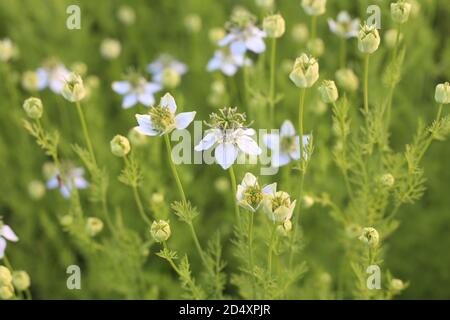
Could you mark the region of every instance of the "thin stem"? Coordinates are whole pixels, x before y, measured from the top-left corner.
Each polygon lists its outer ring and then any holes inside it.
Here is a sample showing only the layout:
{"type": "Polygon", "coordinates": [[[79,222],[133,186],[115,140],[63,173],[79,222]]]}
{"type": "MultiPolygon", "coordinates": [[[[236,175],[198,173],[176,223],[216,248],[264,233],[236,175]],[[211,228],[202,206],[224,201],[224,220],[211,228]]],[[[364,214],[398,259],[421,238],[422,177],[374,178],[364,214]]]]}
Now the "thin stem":
{"type": "Polygon", "coordinates": [[[311,40],[314,40],[316,38],[317,22],[317,16],[311,16],[311,40]]]}
{"type": "Polygon", "coordinates": [[[276,51],[276,37],[272,38],[271,51],[270,73],[270,94],[269,99],[270,115],[269,120],[270,118],[270,123],[271,127],[274,127],[274,117],[275,111],[274,113],[275,103],[275,73],[276,51]]]}
{"type": "Polygon", "coordinates": [[[76,106],[80,120],[81,123],[84,136],[85,142],[87,146],[90,153],[92,159],[95,165],[97,164],[91,141],[88,130],[83,111],[82,112],[81,106],[79,101],[76,101],[76,106]]]}
{"type": "Polygon", "coordinates": [[[346,40],[345,38],[341,38],[340,43],[340,68],[345,68],[346,66],[346,49],[347,51],[346,44],[346,40]]]}
{"type": "Polygon", "coordinates": [[[252,286],[253,296],[253,300],[255,297],[255,290],[256,278],[254,272],[253,250],[253,231],[254,213],[250,211],[250,217],[248,233],[248,238],[249,244],[248,242],[249,250],[249,255],[250,271],[253,278],[252,286]]]}
{"type": "Polygon", "coordinates": [[[237,189],[236,178],[233,167],[232,165],[229,169],[230,178],[232,186],[232,198],[234,206],[235,215],[236,217],[237,223],[240,223],[240,212],[238,204],[235,197],[237,189]]]}
{"type": "Polygon", "coordinates": [[[269,245],[268,249],[268,253],[267,266],[269,277],[271,277],[272,267],[272,260],[273,246],[275,235],[277,225],[278,224],[274,223],[271,233],[269,245]]]}
{"type": "Polygon", "coordinates": [[[366,54],[364,58],[365,62],[364,60],[364,108],[366,115],[366,117],[369,111],[369,104],[368,89],[369,61],[369,54],[366,54]]]}
{"type": "MultiPolygon", "coordinates": [[[[422,151],[419,157],[419,161],[422,159],[426,151],[427,151],[431,144],[433,140],[433,135],[430,135],[426,143],[425,147],[422,151]]],[[[439,106],[435,121],[439,121],[441,117],[443,104],[439,104],[439,106]]]]}
{"type": "MultiPolygon", "coordinates": [[[[209,269],[208,266],[203,249],[202,248],[198,239],[196,232],[192,223],[188,223],[190,228],[191,233],[194,240],[194,242],[196,246],[196,248],[205,267],[209,269]]],[[[208,270],[212,273],[213,273],[212,270],[208,270]]]]}
{"type": "Polygon", "coordinates": [[[396,40],[395,43],[393,54],[393,62],[397,57],[399,47],[401,32],[402,28],[402,24],[399,24],[397,28],[396,40]]]}
{"type": "Polygon", "coordinates": [[[298,122],[299,134],[300,140],[299,138],[300,146],[300,160],[301,162],[304,156],[303,133],[303,120],[304,106],[306,94],[306,88],[302,88],[301,91],[300,95],[299,108],[298,122]]]}
{"type": "Polygon", "coordinates": [[[177,187],[179,192],[182,199],[183,204],[187,204],[187,200],[184,192],[183,187],[176,168],[175,165],[172,160],[172,150],[168,135],[169,134],[165,134],[164,137],[168,155],[170,167],[171,167],[172,173],[176,181],[177,187]]]}

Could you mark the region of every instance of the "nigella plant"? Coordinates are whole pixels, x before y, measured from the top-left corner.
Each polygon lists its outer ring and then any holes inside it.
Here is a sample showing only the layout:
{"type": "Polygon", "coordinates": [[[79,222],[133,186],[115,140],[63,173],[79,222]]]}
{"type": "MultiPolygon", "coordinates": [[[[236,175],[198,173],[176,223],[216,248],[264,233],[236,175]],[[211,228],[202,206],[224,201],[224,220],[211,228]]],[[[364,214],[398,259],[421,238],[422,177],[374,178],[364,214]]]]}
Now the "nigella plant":
{"type": "Polygon", "coordinates": [[[66,199],[70,197],[74,189],[84,189],[88,188],[89,184],[84,177],[84,169],[80,167],[74,167],[71,165],[66,163],[64,167],[64,172],[60,172],[56,167],[54,168],[55,172],[49,178],[47,182],[47,189],[59,189],[62,196],[66,199]]]}

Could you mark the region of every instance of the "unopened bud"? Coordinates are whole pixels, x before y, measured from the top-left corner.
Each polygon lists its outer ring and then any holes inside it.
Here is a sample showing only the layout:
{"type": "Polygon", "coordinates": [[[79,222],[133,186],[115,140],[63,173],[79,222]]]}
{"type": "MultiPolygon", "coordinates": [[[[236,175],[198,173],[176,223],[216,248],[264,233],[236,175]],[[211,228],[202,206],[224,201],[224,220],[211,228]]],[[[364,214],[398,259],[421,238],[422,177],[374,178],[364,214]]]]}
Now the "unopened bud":
{"type": "Polygon", "coordinates": [[[380,38],[378,30],[377,30],[375,25],[370,26],[366,24],[362,26],[358,34],[358,47],[361,52],[365,53],[370,54],[376,51],[378,48],[380,44],[380,38]]]}
{"type": "Polygon", "coordinates": [[[403,0],[400,0],[395,3],[391,3],[390,7],[391,11],[391,16],[394,22],[401,24],[402,24],[408,21],[409,15],[411,11],[411,4],[410,4],[403,0]]]}
{"type": "Polygon", "coordinates": [[[42,117],[43,111],[43,106],[42,102],[39,98],[31,97],[27,99],[26,99],[23,104],[23,108],[25,111],[28,117],[32,119],[39,119],[42,117]]]}
{"type": "Polygon", "coordinates": [[[13,274],[13,279],[12,281],[15,288],[19,291],[23,291],[27,290],[30,286],[31,280],[30,282],[30,278],[27,272],[23,271],[14,271],[13,274]]]}
{"type": "Polygon", "coordinates": [[[160,221],[154,221],[151,226],[150,232],[152,236],[156,242],[162,242],[167,241],[171,234],[171,231],[169,223],[163,220],[158,220],[160,221]]]}
{"type": "Polygon", "coordinates": [[[373,248],[379,245],[379,234],[377,230],[371,227],[365,227],[367,228],[363,228],[362,232],[359,238],[359,239],[367,245],[373,248]]]}
{"type": "Polygon", "coordinates": [[[445,83],[438,84],[436,87],[435,94],[435,98],[436,102],[443,104],[449,104],[450,102],[450,84],[449,82],[445,82],[445,83]]]}
{"type": "Polygon", "coordinates": [[[93,217],[88,217],[86,223],[86,230],[89,236],[93,237],[95,236],[102,231],[103,227],[103,223],[99,218],[93,217]]]}
{"type": "Polygon", "coordinates": [[[282,36],[285,32],[285,21],[283,17],[279,14],[277,14],[266,17],[263,22],[263,29],[266,33],[267,37],[272,38],[278,38],[282,36]]]}
{"type": "Polygon", "coordinates": [[[125,137],[121,135],[116,135],[111,141],[110,143],[111,151],[115,156],[119,157],[123,157],[125,156],[130,152],[131,148],[129,140],[125,137]]]}
{"type": "Polygon", "coordinates": [[[86,91],[81,77],[77,74],[75,73],[71,73],[68,78],[65,82],[62,90],[62,94],[64,98],[71,102],[78,102],[82,100],[86,95],[86,91]]]}
{"type": "Polygon", "coordinates": [[[352,92],[357,90],[359,86],[359,80],[355,73],[354,73],[352,69],[348,69],[346,68],[344,69],[339,69],[336,73],[335,75],[337,84],[345,90],[345,91],[352,92]]]}
{"type": "Polygon", "coordinates": [[[321,97],[322,101],[326,103],[332,103],[336,102],[339,96],[337,87],[336,86],[334,81],[330,80],[324,80],[318,89],[321,97]]]}

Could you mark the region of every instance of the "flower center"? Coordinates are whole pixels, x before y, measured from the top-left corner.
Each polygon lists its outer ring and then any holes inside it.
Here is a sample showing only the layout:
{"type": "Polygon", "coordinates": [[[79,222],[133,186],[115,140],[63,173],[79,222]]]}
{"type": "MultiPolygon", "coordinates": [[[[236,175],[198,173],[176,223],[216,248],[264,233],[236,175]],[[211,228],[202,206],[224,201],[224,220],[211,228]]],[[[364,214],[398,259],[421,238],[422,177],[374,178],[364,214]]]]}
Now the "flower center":
{"type": "Polygon", "coordinates": [[[152,122],[155,128],[159,131],[164,132],[168,130],[174,126],[174,116],[170,110],[166,107],[156,106],[150,108],[149,113],[151,117],[152,122]]]}
{"type": "Polygon", "coordinates": [[[248,204],[254,208],[255,208],[259,205],[263,198],[260,187],[257,185],[253,186],[251,186],[247,188],[244,194],[245,200],[248,204]]]}
{"type": "Polygon", "coordinates": [[[224,108],[219,110],[219,113],[212,113],[210,116],[210,123],[206,123],[211,127],[216,128],[226,131],[227,130],[232,130],[243,127],[246,120],[246,116],[245,113],[238,113],[236,108],[224,108]]]}
{"type": "Polygon", "coordinates": [[[296,151],[297,147],[296,140],[295,136],[285,136],[281,138],[281,151],[284,152],[290,153],[296,151]]]}
{"type": "Polygon", "coordinates": [[[284,206],[287,207],[289,206],[289,199],[285,197],[279,196],[275,196],[272,201],[272,211],[274,211],[280,207],[284,206]]]}

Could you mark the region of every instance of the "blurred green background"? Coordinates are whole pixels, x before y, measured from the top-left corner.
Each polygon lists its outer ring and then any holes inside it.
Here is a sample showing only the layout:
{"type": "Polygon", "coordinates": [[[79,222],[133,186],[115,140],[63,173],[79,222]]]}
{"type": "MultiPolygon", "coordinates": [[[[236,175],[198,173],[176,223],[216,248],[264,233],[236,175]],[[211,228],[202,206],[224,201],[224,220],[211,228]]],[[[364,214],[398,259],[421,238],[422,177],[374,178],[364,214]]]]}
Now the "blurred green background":
{"type": "MultiPolygon", "coordinates": [[[[100,77],[100,88],[84,106],[99,162],[109,170],[111,208],[120,208],[128,224],[143,234],[129,189],[116,180],[123,163],[109,153],[109,141],[116,133],[125,134],[135,125],[134,114],[144,108],[120,109],[121,97],[111,91],[111,82],[119,79],[130,65],[142,70],[161,53],[169,53],[189,65],[189,71],[183,78],[181,85],[173,94],[185,110],[197,110],[197,119],[206,120],[209,113],[216,108],[206,101],[213,76],[205,71],[205,67],[215,48],[208,39],[208,29],[223,26],[235,5],[243,5],[259,16],[263,15],[253,1],[209,0],[141,0],[127,1],[0,0],[0,39],[8,37],[19,47],[20,55],[7,67],[2,65],[0,87],[0,214],[22,239],[16,244],[9,244],[7,251],[16,267],[28,271],[32,279],[32,291],[35,298],[104,298],[117,297],[114,292],[115,279],[111,279],[109,288],[94,275],[85,283],[88,289],[70,293],[65,286],[65,266],[75,263],[84,265],[83,258],[69,236],[61,230],[57,217],[67,209],[66,203],[56,191],[50,191],[39,201],[32,200],[27,190],[30,180],[43,180],[42,166],[46,158],[21,126],[20,120],[24,115],[20,104],[30,95],[20,87],[20,75],[23,71],[37,69],[47,57],[55,56],[68,66],[77,61],[87,63],[88,73],[100,77]],[[109,37],[120,39],[123,52],[117,60],[105,61],[98,52],[101,41],[109,37]],[[81,7],[81,30],[67,30],[66,25],[66,7],[75,3],[81,7]],[[136,11],[136,23],[125,28],[116,18],[117,10],[124,3],[136,11]],[[195,34],[189,33],[183,23],[185,15],[196,13],[202,18],[202,30],[195,34]],[[12,94],[7,86],[8,77],[16,85],[12,94]]],[[[450,299],[450,200],[448,196],[450,151],[448,141],[433,144],[424,161],[428,188],[423,198],[416,204],[402,207],[399,214],[400,228],[387,242],[386,264],[395,276],[411,283],[399,299],[450,299]]],[[[436,107],[433,98],[436,83],[450,80],[450,2],[446,0],[420,0],[420,13],[409,22],[405,31],[407,53],[403,73],[393,104],[392,147],[400,151],[412,138],[419,118],[429,122],[434,118],[436,107]]],[[[216,166],[183,166],[180,171],[190,196],[201,211],[200,238],[208,239],[217,228],[229,230],[230,226],[222,221],[231,218],[228,196],[210,187],[218,177],[228,175],[216,166]]],[[[330,148],[330,112],[320,113],[314,95],[308,101],[305,118],[307,130],[314,130],[318,142],[315,167],[308,178],[307,191],[312,193],[326,191],[339,194],[342,190],[339,174],[333,165],[330,148]]],[[[288,59],[292,61],[304,48],[291,40],[292,25],[309,22],[297,1],[277,0],[276,8],[286,19],[287,32],[279,42],[277,61],[278,90],[284,94],[284,99],[277,108],[277,124],[288,118],[295,119],[298,91],[290,84],[282,63],[288,59]]],[[[315,206],[306,213],[303,224],[306,239],[305,258],[312,270],[319,265],[332,275],[336,273],[335,259],[340,254],[339,245],[335,240],[336,226],[323,207],[315,206]]],[[[378,4],[383,10],[381,35],[392,26],[389,17],[389,1],[328,0],[326,15],[319,17],[318,34],[325,42],[326,52],[320,59],[321,78],[331,77],[338,66],[338,38],[329,31],[326,18],[335,17],[340,10],[347,10],[354,16],[365,17],[364,9],[369,3],[378,4]]],[[[61,97],[46,90],[40,93],[44,103],[46,127],[58,129],[61,134],[62,153],[67,158],[76,159],[69,145],[83,140],[75,108],[61,97]]],[[[176,199],[169,170],[160,154],[158,141],[151,141],[136,153],[145,165],[143,191],[147,204],[154,191],[163,192],[168,199],[176,199]]],[[[372,59],[371,79],[372,97],[382,99],[385,91],[381,83],[381,65],[386,57],[383,47],[372,59]]],[[[158,273],[167,266],[155,259],[152,249],[149,265],[164,287],[174,287],[172,291],[158,297],[174,297],[180,289],[166,273],[158,273]]],[[[361,62],[354,38],[348,50],[349,65],[361,76],[361,62]]],[[[181,233],[174,232],[174,246],[181,252],[189,251],[193,244],[181,233]]],[[[93,216],[98,208],[86,201],[86,210],[93,216]]],[[[187,230],[172,216],[175,230],[187,230]]],[[[361,101],[354,97],[352,108],[361,101]]],[[[82,198],[88,191],[81,191],[82,198]]]]}

